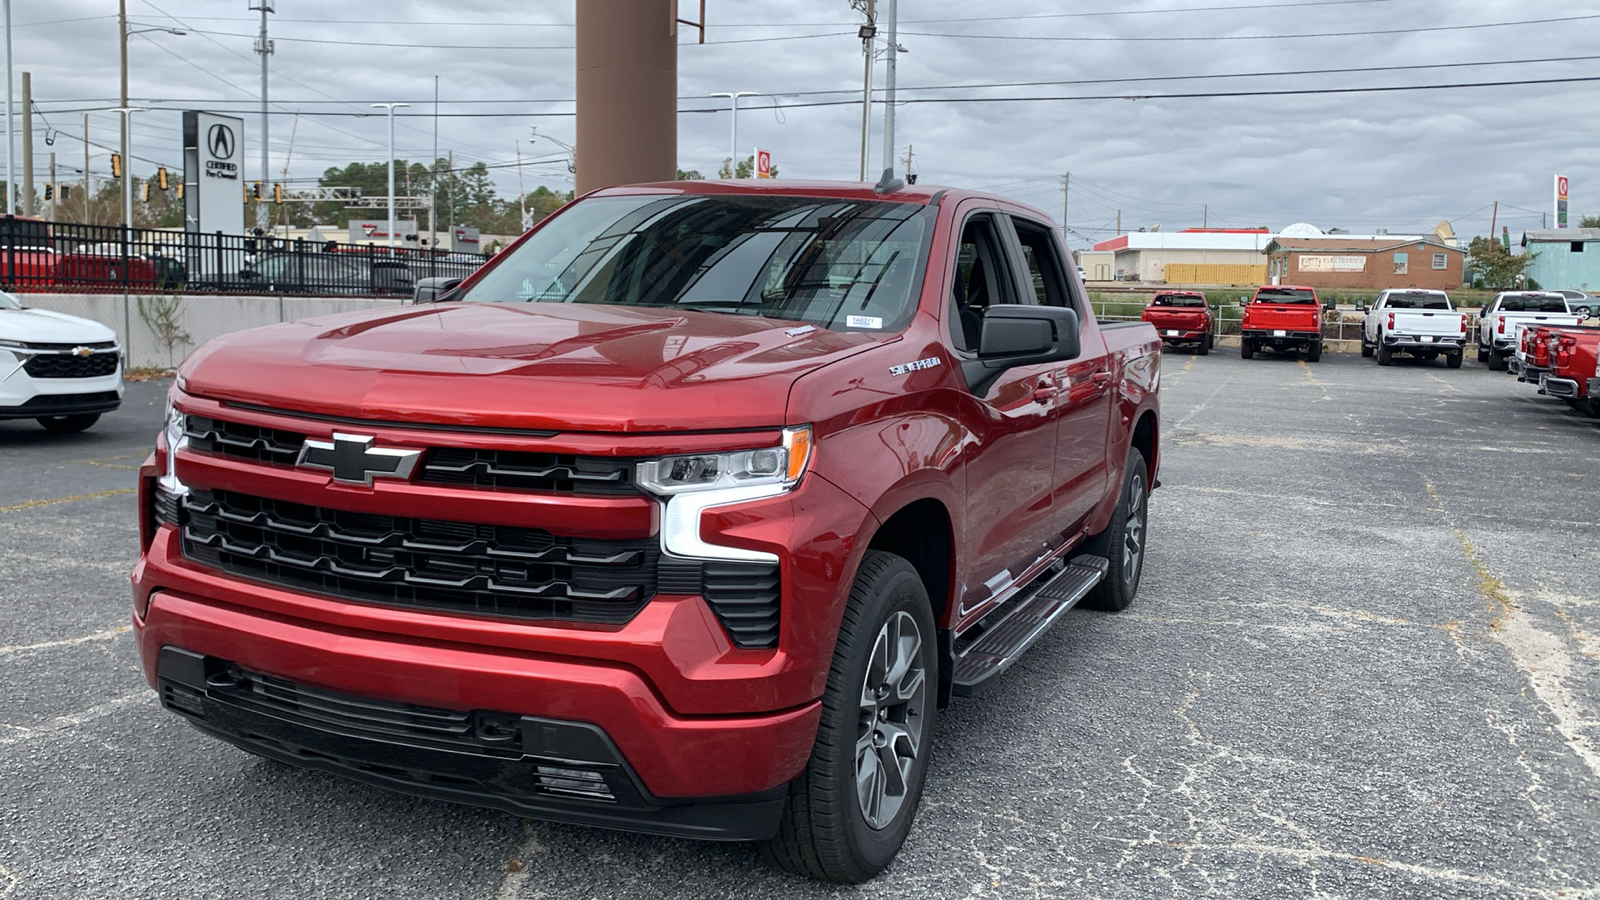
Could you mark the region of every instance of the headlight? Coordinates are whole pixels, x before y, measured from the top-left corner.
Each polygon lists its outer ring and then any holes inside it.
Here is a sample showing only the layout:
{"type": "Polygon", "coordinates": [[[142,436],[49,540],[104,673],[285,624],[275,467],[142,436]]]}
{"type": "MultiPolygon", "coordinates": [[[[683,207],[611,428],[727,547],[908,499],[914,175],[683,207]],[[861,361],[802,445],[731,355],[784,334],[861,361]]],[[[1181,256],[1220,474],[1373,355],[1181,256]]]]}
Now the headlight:
{"type": "Polygon", "coordinates": [[[4,339],[0,339],[0,348],[11,350],[29,350],[28,343],[18,340],[4,339]]]}
{"type": "Polygon", "coordinates": [[[782,446],[762,449],[672,457],[638,463],[635,480],[644,489],[660,495],[670,495],[694,491],[706,491],[762,485],[793,486],[808,467],[812,438],[810,426],[785,429],[782,446]]]}
{"type": "Polygon", "coordinates": [[[185,416],[174,404],[174,391],[167,395],[163,433],[166,449],[166,465],[164,474],[158,479],[158,488],[176,496],[182,496],[188,494],[188,489],[175,475],[175,462],[177,450],[187,445],[185,416]]]}
{"type": "Polygon", "coordinates": [[[785,429],[780,447],[664,458],[638,463],[635,477],[640,486],[662,498],[661,538],[664,552],[676,557],[778,563],[778,557],[770,553],[709,543],[700,536],[702,513],[713,507],[780,496],[795,487],[809,466],[813,437],[809,425],[785,429]]]}

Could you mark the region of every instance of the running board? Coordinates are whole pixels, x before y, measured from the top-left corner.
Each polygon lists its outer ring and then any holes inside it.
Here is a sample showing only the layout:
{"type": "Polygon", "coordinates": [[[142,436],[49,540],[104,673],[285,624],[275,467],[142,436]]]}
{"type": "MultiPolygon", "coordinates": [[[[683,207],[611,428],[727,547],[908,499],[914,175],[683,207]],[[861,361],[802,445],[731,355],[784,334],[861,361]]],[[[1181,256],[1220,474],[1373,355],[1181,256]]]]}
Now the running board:
{"type": "Polygon", "coordinates": [[[955,656],[952,677],[952,690],[956,695],[971,696],[1008,668],[1068,610],[1074,606],[1103,579],[1109,567],[1109,561],[1102,557],[1083,555],[1075,558],[1051,580],[1018,604],[1000,621],[989,627],[969,646],[955,656]]]}

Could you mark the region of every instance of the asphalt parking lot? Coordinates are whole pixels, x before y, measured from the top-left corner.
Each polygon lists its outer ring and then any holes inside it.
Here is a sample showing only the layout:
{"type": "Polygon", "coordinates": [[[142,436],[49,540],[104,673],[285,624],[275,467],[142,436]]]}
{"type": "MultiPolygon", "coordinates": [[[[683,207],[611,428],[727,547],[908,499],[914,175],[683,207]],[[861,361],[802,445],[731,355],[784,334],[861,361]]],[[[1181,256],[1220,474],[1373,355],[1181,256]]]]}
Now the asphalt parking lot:
{"type": "Polygon", "coordinates": [[[933,768],[918,820],[898,861],[876,881],[852,890],[796,880],[765,867],[754,850],[527,822],[499,813],[412,799],[254,758],[203,736],[157,706],[140,673],[130,636],[127,573],[137,553],[133,471],[159,427],[164,382],[130,385],[126,406],[84,435],[52,436],[30,423],[0,423],[0,594],[12,612],[0,624],[0,898],[115,897],[595,897],[1289,897],[1600,898],[1600,525],[1595,524],[1600,424],[1471,361],[1460,370],[1402,360],[1386,370],[1347,352],[1314,364],[1221,351],[1200,359],[1180,350],[1164,360],[1163,486],[1152,499],[1151,546],[1139,600],[1124,614],[1072,612],[986,695],[957,702],[940,717],[933,768]]]}

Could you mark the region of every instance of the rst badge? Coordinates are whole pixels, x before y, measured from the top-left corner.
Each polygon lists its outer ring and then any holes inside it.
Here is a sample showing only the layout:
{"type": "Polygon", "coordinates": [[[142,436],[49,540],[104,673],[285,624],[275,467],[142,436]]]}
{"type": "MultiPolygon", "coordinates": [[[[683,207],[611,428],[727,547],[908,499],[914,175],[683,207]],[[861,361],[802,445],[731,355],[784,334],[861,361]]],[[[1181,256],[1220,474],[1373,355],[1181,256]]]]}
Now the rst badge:
{"type": "Polygon", "coordinates": [[[296,463],[297,467],[330,471],[334,481],[371,485],[376,477],[399,479],[404,480],[410,477],[421,455],[421,451],[374,447],[375,437],[334,433],[330,442],[309,438],[305,440],[296,463]]]}

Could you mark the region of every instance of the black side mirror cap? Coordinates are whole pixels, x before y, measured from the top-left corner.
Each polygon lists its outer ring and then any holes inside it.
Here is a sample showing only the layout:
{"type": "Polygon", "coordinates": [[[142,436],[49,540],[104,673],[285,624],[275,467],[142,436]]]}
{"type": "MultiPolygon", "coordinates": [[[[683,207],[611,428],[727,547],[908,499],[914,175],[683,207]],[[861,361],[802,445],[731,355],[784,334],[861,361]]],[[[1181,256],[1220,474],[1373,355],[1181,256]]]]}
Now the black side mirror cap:
{"type": "Polygon", "coordinates": [[[445,302],[451,299],[464,279],[457,277],[433,277],[417,280],[414,287],[413,300],[415,304],[438,302],[445,302]]]}
{"type": "Polygon", "coordinates": [[[1248,298],[1240,297],[1238,303],[1240,307],[1247,307],[1249,302],[1248,298]]]}
{"type": "Polygon", "coordinates": [[[1081,356],[1081,324],[1075,309],[1028,305],[993,305],[984,312],[976,359],[967,360],[962,367],[970,388],[981,396],[1001,373],[1012,367],[1066,361],[1081,356]]]}
{"type": "Polygon", "coordinates": [[[1330,311],[1335,310],[1337,305],[1335,300],[1329,299],[1324,302],[1324,309],[1330,311]]]}

